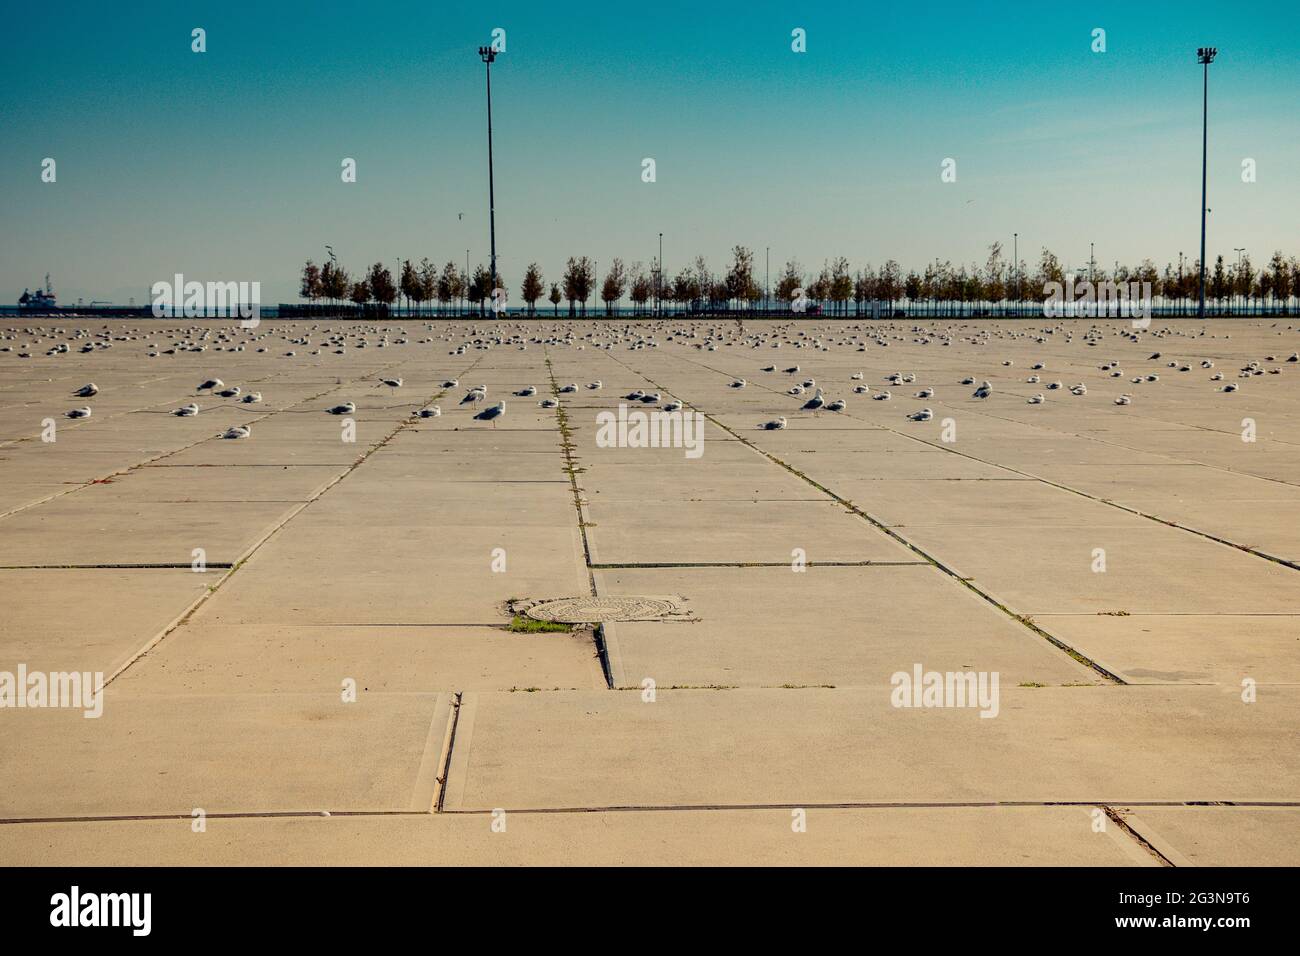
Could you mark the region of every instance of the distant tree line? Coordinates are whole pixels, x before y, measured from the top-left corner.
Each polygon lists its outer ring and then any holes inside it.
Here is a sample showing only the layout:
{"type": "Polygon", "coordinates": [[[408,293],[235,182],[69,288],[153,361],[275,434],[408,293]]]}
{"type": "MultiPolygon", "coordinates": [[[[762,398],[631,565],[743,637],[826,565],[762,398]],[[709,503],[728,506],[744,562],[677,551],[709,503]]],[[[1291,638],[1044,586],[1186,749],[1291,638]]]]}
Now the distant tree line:
{"type": "MultiPolygon", "coordinates": [[[[1007,260],[1001,242],[991,243],[985,263],[957,264],[936,260],[921,270],[904,272],[896,260],[852,270],[846,257],[828,261],[814,274],[791,258],[773,277],[767,291],[755,276],[754,252],[743,246],[733,247],[730,264],[715,273],[701,255],[673,276],[662,275],[658,266],[614,258],[598,285],[595,264],[588,256],[570,257],[558,282],[547,283],[536,262],[528,265],[518,291],[529,315],[536,315],[539,301],[548,302],[557,318],[563,302],[568,316],[586,315],[588,302],[612,316],[626,298],[634,315],[648,313],[656,303],[679,312],[731,312],[773,308],[787,310],[798,301],[810,310],[837,316],[873,314],[907,303],[912,313],[939,315],[994,314],[1001,309],[1041,303],[1048,283],[1066,283],[1066,269],[1052,251],[1044,247],[1035,266],[1007,260]]],[[[397,281],[382,262],[354,277],[332,259],[319,267],[309,259],[302,269],[301,296],[312,303],[394,306],[401,299],[407,311],[488,311],[494,294],[490,270],[479,264],[470,276],[452,261],[440,267],[426,259],[401,262],[397,281]]],[[[1287,311],[1300,296],[1300,262],[1277,251],[1261,269],[1247,256],[1232,264],[1219,255],[1206,278],[1207,308],[1240,312],[1287,311]]],[[[1159,268],[1149,258],[1139,264],[1090,269],[1088,264],[1070,271],[1076,282],[1149,283],[1152,299],[1191,311],[1197,302],[1199,263],[1191,259],[1159,268]]],[[[495,287],[506,288],[506,281],[498,271],[495,287]]]]}

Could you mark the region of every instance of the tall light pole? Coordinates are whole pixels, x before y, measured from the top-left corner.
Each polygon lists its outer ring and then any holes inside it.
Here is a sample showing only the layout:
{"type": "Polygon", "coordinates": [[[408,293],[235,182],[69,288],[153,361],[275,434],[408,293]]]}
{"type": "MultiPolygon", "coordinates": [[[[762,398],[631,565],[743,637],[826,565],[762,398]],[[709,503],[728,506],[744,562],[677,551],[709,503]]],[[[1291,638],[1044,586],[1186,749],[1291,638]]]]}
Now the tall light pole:
{"type": "Polygon", "coordinates": [[[657,315],[662,318],[662,291],[664,279],[663,248],[663,233],[660,231],[659,235],[658,279],[656,289],[657,315]]]}
{"type": "Polygon", "coordinates": [[[1178,296],[1177,315],[1181,316],[1183,311],[1183,304],[1184,298],[1182,292],[1182,285],[1184,262],[1184,252],[1180,250],[1179,255],[1180,262],[1178,276],[1179,281],[1178,290],[1178,296]]]}
{"type": "Polygon", "coordinates": [[[1238,256],[1237,265],[1237,277],[1240,281],[1242,260],[1242,253],[1247,249],[1244,247],[1233,247],[1238,256]]]}
{"type": "Polygon", "coordinates": [[[1016,295],[1017,315],[1019,315],[1021,303],[1020,298],[1020,277],[1018,253],[1018,232],[1013,232],[1013,256],[1016,279],[1016,295]]]}
{"type": "Polygon", "coordinates": [[[1208,67],[1217,54],[1217,48],[1204,47],[1197,50],[1198,62],[1203,65],[1203,152],[1200,259],[1199,294],[1199,318],[1203,320],[1205,316],[1205,281],[1207,186],[1208,126],[1208,67]]]}
{"type": "Polygon", "coordinates": [[[486,67],[487,111],[488,152],[489,168],[490,244],[490,272],[492,289],[496,290],[497,284],[495,237],[495,222],[492,135],[490,68],[496,57],[496,51],[492,46],[479,47],[478,52],[486,67]]]}
{"type": "Polygon", "coordinates": [[[1095,283],[1095,243],[1090,242],[1090,256],[1089,281],[1095,283]]]}

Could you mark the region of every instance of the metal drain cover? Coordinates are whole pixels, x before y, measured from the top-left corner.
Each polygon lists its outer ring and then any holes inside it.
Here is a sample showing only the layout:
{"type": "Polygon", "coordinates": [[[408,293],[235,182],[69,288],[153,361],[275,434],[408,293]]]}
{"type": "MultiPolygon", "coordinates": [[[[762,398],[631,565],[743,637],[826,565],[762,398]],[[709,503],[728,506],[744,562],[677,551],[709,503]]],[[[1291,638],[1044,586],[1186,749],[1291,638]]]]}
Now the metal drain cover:
{"type": "Polygon", "coordinates": [[[536,620],[571,624],[628,621],[648,621],[685,613],[683,607],[684,599],[673,596],[583,596],[516,604],[516,609],[536,620]]]}

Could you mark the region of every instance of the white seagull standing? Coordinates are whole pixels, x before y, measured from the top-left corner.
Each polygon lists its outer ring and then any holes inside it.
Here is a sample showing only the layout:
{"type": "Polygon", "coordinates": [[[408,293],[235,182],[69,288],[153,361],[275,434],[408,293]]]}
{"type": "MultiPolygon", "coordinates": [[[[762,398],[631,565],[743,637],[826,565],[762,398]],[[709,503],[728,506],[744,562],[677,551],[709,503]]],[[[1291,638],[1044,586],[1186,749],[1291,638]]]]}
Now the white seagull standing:
{"type": "Polygon", "coordinates": [[[506,409],[504,400],[486,408],[473,417],[477,420],[491,421],[495,429],[496,420],[504,415],[506,409]]]}

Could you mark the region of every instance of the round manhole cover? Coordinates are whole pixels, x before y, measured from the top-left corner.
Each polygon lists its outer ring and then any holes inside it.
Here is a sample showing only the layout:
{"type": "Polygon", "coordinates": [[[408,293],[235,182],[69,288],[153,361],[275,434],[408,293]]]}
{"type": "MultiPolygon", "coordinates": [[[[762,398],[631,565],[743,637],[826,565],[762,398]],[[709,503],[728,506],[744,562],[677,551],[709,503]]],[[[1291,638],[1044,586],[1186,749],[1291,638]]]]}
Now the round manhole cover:
{"type": "Polygon", "coordinates": [[[669,597],[623,596],[601,597],[587,596],[557,599],[539,602],[524,609],[524,613],[535,620],[575,624],[626,621],[647,621],[682,613],[681,599],[669,597]]]}

